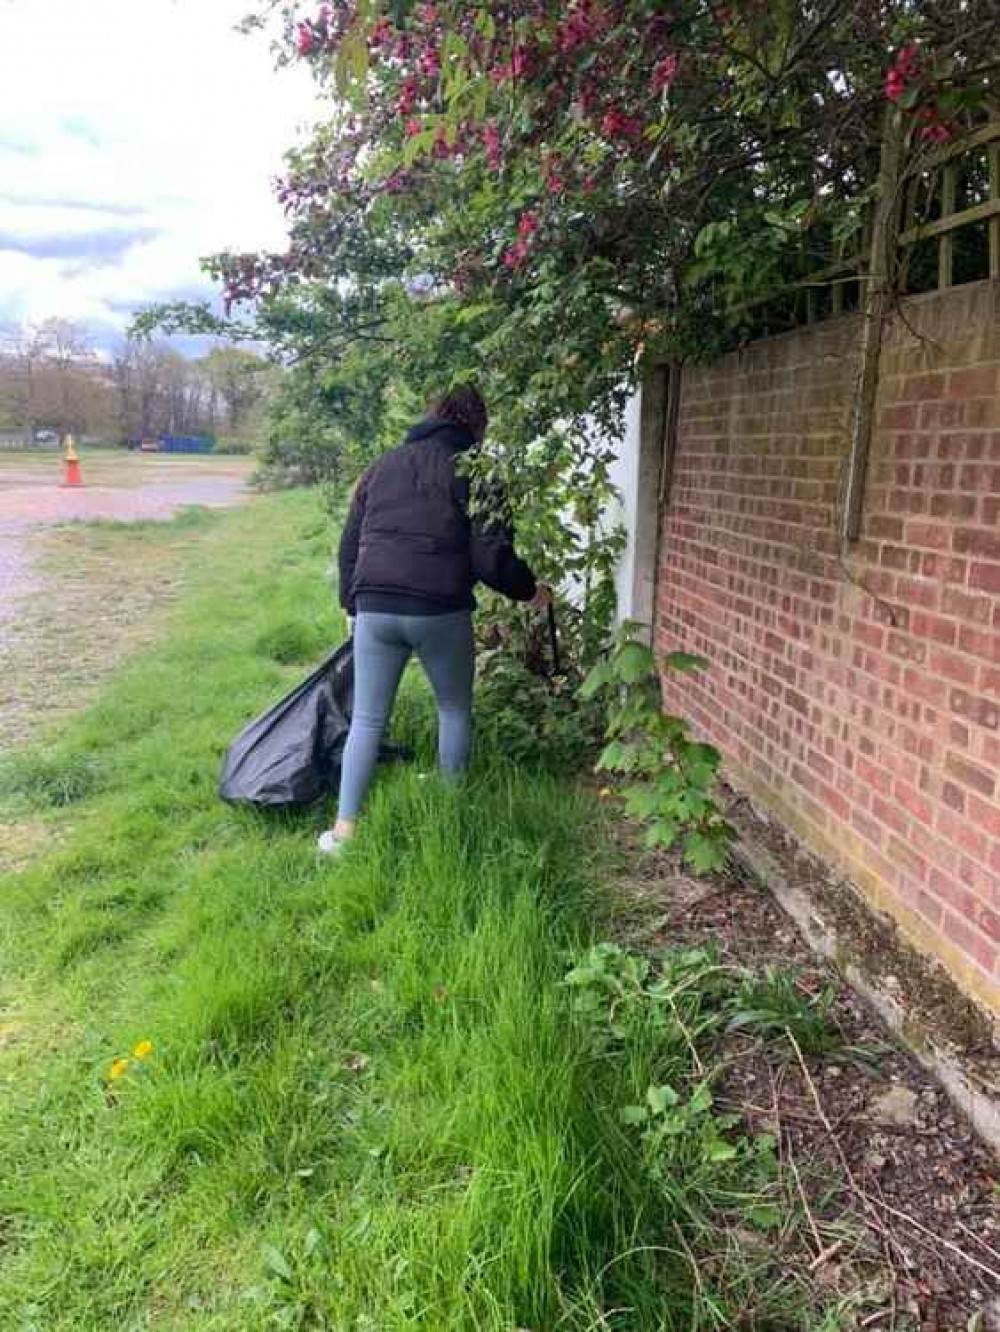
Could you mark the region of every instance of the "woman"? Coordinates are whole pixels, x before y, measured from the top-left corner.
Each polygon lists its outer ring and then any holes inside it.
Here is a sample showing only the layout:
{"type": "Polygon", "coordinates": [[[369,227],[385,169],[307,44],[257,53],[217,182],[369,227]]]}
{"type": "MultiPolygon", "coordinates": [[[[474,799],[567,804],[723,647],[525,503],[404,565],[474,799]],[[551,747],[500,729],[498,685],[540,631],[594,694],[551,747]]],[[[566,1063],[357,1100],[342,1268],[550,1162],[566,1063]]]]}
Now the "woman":
{"type": "Polygon", "coordinates": [[[352,836],[376,766],[380,744],[406,663],[415,652],[430,682],[438,710],[440,766],[449,777],[458,776],[467,764],[471,743],[474,666],[473,587],[478,580],[514,600],[545,607],[551,595],[514,551],[512,533],[498,511],[470,516],[470,482],[455,470],[456,457],[482,442],[488,421],[485,405],[476,389],[465,385],[450,392],[433,406],[425,420],[410,430],[403,445],[377,460],[362,477],[352,503],[339,552],[341,604],[354,620],[355,690],[352,724],[342,760],[339,808],[335,826],[319,837],[319,850],[332,855],[352,836]]]}

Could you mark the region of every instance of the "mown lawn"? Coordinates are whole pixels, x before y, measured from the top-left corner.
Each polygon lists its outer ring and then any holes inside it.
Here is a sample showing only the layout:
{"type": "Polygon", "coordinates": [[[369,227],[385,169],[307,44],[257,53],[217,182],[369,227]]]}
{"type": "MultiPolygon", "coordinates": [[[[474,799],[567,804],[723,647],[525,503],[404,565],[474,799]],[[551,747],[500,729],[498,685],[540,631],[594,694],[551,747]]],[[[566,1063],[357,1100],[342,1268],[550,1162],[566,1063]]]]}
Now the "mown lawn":
{"type": "MultiPolygon", "coordinates": [[[[743,1149],[737,1166],[700,1110],[669,1131],[681,1146],[650,1148],[624,1110],[685,1065],[703,985],[684,979],[685,1031],[638,1017],[610,1035],[603,997],[585,1014],[562,978],[607,926],[593,804],[570,782],[509,768],[498,753],[481,754],[468,786],[456,792],[418,774],[430,766],[431,727],[422,690],[409,686],[396,732],[418,748],[417,763],[383,773],[361,838],[340,863],[320,863],[312,849],[323,811],[282,819],[229,809],[215,797],[219,759],[230,737],[319,657],[343,630],[326,577],[332,534],[312,496],[286,493],[223,516],[200,532],[201,560],[161,646],[125,666],[94,705],[51,742],[0,767],[0,790],[8,815],[42,811],[57,840],[0,891],[0,1327],[41,1332],[302,1327],[340,1329],[669,1329],[734,1326],[760,1279],[739,1263],[696,1266],[694,1255],[732,1174],[731,1206],[750,1205],[753,1171],[766,1187],[765,1151],[743,1149]],[[112,1061],[129,1057],[127,1069],[111,1082],[112,1061]]],[[[818,1327],[795,1301],[794,1274],[769,1276],[762,1327],[818,1327]]]]}

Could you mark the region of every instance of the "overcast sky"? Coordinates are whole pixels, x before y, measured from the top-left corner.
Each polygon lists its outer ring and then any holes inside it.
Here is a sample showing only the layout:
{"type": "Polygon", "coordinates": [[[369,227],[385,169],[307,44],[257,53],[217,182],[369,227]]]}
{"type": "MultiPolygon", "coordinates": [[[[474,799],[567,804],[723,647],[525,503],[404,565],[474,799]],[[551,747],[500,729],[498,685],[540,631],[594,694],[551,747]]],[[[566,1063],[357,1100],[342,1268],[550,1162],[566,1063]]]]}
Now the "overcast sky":
{"type": "Polygon", "coordinates": [[[225,248],[281,247],[283,238],[282,218],[269,186],[285,151],[314,111],[312,87],[304,67],[276,71],[265,36],[240,36],[232,27],[252,6],[252,0],[0,0],[0,317],[0,322],[61,316],[86,322],[102,343],[124,327],[133,309],[154,300],[212,294],[197,264],[200,256],[225,248]]]}

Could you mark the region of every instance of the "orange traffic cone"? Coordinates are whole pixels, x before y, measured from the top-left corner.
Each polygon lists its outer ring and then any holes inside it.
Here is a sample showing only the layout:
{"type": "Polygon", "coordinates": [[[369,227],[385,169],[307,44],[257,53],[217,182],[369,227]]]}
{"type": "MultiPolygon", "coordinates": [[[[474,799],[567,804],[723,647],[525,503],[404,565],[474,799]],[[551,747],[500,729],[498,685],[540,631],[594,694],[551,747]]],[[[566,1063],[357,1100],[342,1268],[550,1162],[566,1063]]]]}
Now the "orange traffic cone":
{"type": "Polygon", "coordinates": [[[81,474],[79,456],[76,450],[72,434],[67,436],[64,458],[65,470],[64,480],[62,484],[65,487],[77,487],[83,484],[81,474]]]}

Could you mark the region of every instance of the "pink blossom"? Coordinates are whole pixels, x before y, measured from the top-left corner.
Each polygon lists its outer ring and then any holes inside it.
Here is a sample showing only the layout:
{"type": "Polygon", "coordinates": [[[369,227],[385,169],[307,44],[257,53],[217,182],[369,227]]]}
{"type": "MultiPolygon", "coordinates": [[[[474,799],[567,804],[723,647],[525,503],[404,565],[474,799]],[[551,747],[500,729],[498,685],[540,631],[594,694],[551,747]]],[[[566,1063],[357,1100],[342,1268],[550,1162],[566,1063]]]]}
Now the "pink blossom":
{"type": "Polygon", "coordinates": [[[420,61],[420,67],[423,73],[429,78],[437,78],[441,70],[440,61],[437,52],[432,48],[430,48],[422,54],[420,61]]]}
{"type": "Polygon", "coordinates": [[[415,118],[411,118],[406,122],[405,129],[405,134],[407,138],[411,138],[421,133],[423,128],[421,122],[415,118]]]}
{"type": "Polygon", "coordinates": [[[912,43],[899,50],[892,66],[887,74],[885,89],[887,98],[893,101],[899,101],[906,91],[907,83],[913,81],[919,74],[919,61],[917,47],[912,43]]]}
{"type": "Polygon", "coordinates": [[[503,259],[505,266],[512,270],[520,269],[527,260],[529,249],[526,241],[520,240],[504,252],[503,259]]]}
{"type": "Polygon", "coordinates": [[[899,101],[906,89],[906,83],[904,77],[897,69],[893,68],[887,74],[885,91],[888,99],[894,101],[899,101]]]}
{"type": "Polygon", "coordinates": [[[395,30],[391,19],[384,15],[379,20],[372,32],[370,39],[370,46],[374,49],[378,49],[391,43],[395,30]]]}
{"type": "Polygon", "coordinates": [[[417,97],[417,86],[415,80],[409,78],[403,85],[397,106],[397,110],[400,115],[408,115],[413,109],[416,103],[417,97]]]}
{"type": "Polygon", "coordinates": [[[491,73],[495,83],[500,84],[510,79],[519,79],[526,75],[532,66],[533,52],[521,44],[513,48],[508,61],[495,67],[491,73]]]}
{"type": "Polygon", "coordinates": [[[302,57],[308,57],[318,45],[317,36],[309,22],[300,22],[297,29],[296,42],[298,54],[302,57]]]}
{"type": "Polygon", "coordinates": [[[916,74],[919,66],[917,45],[911,43],[900,50],[896,58],[895,67],[906,77],[910,77],[916,74]]]}
{"type": "Polygon", "coordinates": [[[403,193],[410,186],[410,178],[406,173],[400,172],[395,172],[384,181],[384,188],[386,193],[393,195],[403,193]]]}
{"type": "Polygon", "coordinates": [[[642,122],[636,117],[630,116],[618,110],[611,110],[605,113],[601,123],[601,131],[604,137],[609,140],[634,138],[642,132],[642,122]]]}
{"type": "Polygon", "coordinates": [[[927,105],[920,110],[920,119],[925,123],[918,133],[923,141],[941,144],[949,142],[953,136],[954,127],[942,119],[937,105],[927,105]]]}
{"type": "Polygon", "coordinates": [[[654,92],[660,92],[670,87],[678,71],[679,60],[676,54],[669,54],[658,63],[653,72],[652,87],[654,92]]]}
{"type": "Polygon", "coordinates": [[[501,139],[499,131],[494,123],[490,122],[483,127],[483,138],[488,164],[491,170],[499,171],[502,165],[501,144],[501,139]]]}
{"type": "Polygon", "coordinates": [[[558,30],[558,43],[560,51],[568,54],[591,43],[595,35],[595,26],[587,4],[583,3],[574,7],[568,17],[558,30]]]}
{"type": "Polygon", "coordinates": [[[540,223],[536,213],[529,211],[521,215],[518,224],[518,235],[523,240],[527,240],[540,229],[540,223]]]}

